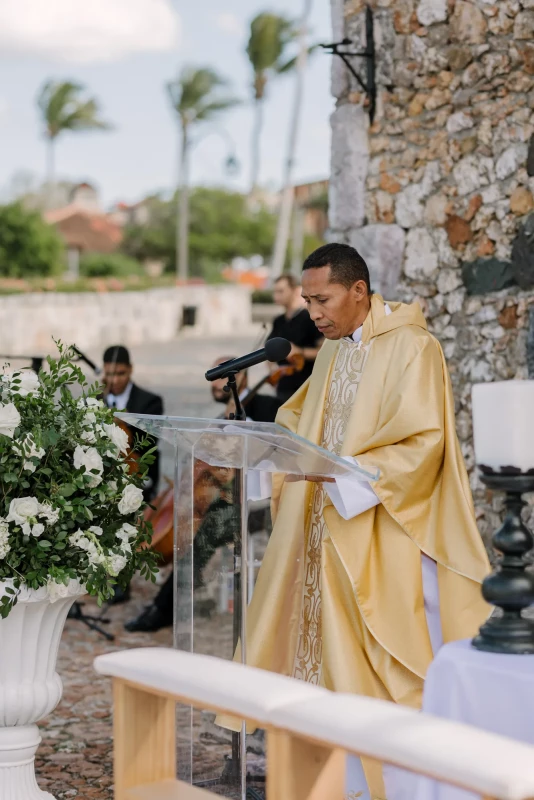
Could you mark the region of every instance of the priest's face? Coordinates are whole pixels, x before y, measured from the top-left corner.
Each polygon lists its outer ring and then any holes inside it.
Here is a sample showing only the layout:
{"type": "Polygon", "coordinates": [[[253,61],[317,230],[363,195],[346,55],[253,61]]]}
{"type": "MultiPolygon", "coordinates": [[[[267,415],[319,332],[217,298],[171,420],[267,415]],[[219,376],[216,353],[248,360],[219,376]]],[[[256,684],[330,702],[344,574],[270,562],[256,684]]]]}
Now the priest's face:
{"type": "Polygon", "coordinates": [[[302,294],[311,317],[321,335],[328,339],[335,340],[352,335],[356,329],[362,325],[369,311],[370,300],[365,281],[357,281],[349,288],[339,283],[330,282],[331,272],[330,266],[315,268],[305,269],[302,276],[302,294]]]}

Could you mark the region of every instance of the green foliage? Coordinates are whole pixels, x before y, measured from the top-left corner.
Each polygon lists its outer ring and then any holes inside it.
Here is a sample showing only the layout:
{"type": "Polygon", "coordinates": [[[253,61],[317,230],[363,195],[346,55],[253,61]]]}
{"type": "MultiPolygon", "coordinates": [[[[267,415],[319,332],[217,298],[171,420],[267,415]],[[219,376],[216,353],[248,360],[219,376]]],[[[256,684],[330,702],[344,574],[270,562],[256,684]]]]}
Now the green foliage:
{"type": "Polygon", "coordinates": [[[60,82],[48,80],[41,89],[37,101],[46,125],[47,136],[53,140],[63,131],[84,131],[98,129],[102,130],[109,129],[110,125],[100,118],[98,102],[93,98],[83,98],[84,86],[70,81],[60,82]]]}
{"type": "Polygon", "coordinates": [[[264,96],[269,73],[282,73],[287,71],[295,65],[295,58],[288,59],[286,55],[288,46],[296,39],[296,28],[294,22],[285,17],[264,11],[257,16],[251,21],[249,42],[246,49],[253,71],[254,78],[253,85],[256,100],[262,100],[264,96]]]}
{"type": "Polygon", "coordinates": [[[125,255],[120,253],[102,254],[92,253],[94,254],[84,254],[80,260],[80,275],[87,278],[108,277],[124,277],[132,275],[144,275],[142,266],[138,261],[125,255]]]}
{"type": "Polygon", "coordinates": [[[252,294],[252,303],[257,304],[274,304],[274,299],[272,290],[264,289],[256,289],[252,294]]]}
{"type": "MultiPolygon", "coordinates": [[[[12,587],[0,600],[0,616],[7,616],[23,586],[33,589],[46,586],[51,597],[74,591],[71,581],[80,583],[101,602],[110,597],[115,584],[126,587],[136,569],[152,580],[155,570],[155,554],[147,548],[151,539],[151,528],[143,519],[144,506],[141,489],[147,468],[154,458],[153,450],[144,450],[138,473],[130,474],[125,454],[129,437],[113,422],[113,414],[98,398],[100,386],[88,387],[83,374],[72,361],[71,352],[59,345],[60,358],[48,360],[48,371],[38,375],[28,370],[3,375],[0,381],[0,580],[12,587]],[[70,390],[77,383],[83,388],[82,398],[75,399],[70,390]]],[[[150,441],[145,437],[140,445],[147,448],[150,441]]]]}
{"type": "Polygon", "coordinates": [[[55,230],[43,221],[39,213],[25,210],[20,204],[16,203],[0,207],[0,276],[14,278],[50,276],[64,272],[63,257],[63,244],[55,230]]]}
{"type": "MultiPolygon", "coordinates": [[[[192,191],[190,201],[190,230],[189,234],[191,275],[210,279],[215,278],[214,269],[226,264],[235,257],[249,257],[255,255],[269,256],[272,251],[276,227],[276,217],[265,208],[253,213],[247,207],[246,198],[241,194],[220,189],[198,188],[192,191]]],[[[152,199],[149,214],[150,222],[145,226],[135,226],[126,231],[123,247],[125,253],[140,260],[147,258],[156,258],[165,260],[168,269],[172,269],[175,262],[175,225],[176,201],[168,202],[152,199]]]]}
{"type": "Polygon", "coordinates": [[[236,98],[221,94],[221,90],[227,85],[227,81],[211,68],[196,68],[185,66],[177,79],[168,83],[166,87],[172,106],[180,118],[183,127],[186,128],[195,123],[208,120],[217,114],[234,106],[239,102],[236,98]]]}

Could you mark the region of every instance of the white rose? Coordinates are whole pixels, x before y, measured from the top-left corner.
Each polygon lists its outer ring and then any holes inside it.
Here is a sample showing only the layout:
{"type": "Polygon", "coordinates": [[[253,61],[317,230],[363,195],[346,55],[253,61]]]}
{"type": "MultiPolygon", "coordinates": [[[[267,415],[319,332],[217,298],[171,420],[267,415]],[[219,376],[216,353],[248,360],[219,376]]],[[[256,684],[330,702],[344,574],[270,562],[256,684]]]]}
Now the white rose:
{"type": "Polygon", "coordinates": [[[93,565],[99,565],[106,562],[106,558],[93,541],[87,538],[83,531],[78,530],[69,537],[69,542],[88,553],[89,562],[93,565]]]}
{"type": "Polygon", "coordinates": [[[15,429],[19,426],[21,419],[20,415],[16,407],[12,402],[7,404],[0,404],[0,434],[8,437],[9,438],[13,438],[15,429]]]}
{"type": "Polygon", "coordinates": [[[127,515],[137,511],[143,502],[143,493],[141,489],[131,484],[127,484],[124,488],[118,505],[118,509],[121,514],[127,515]]]}
{"type": "Polygon", "coordinates": [[[69,592],[69,586],[62,583],[59,583],[49,578],[47,585],[48,594],[50,602],[53,603],[68,596],[69,592]]]}
{"type": "Polygon", "coordinates": [[[34,524],[31,530],[31,535],[37,538],[41,536],[45,529],[45,526],[41,523],[37,523],[35,524],[34,524]]]}
{"type": "Polygon", "coordinates": [[[76,546],[80,546],[80,541],[84,539],[85,539],[83,532],[79,528],[78,530],[69,536],[69,541],[72,545],[76,546]]]}
{"type": "Polygon", "coordinates": [[[137,533],[137,528],[129,523],[124,523],[118,531],[117,530],[116,536],[119,540],[123,542],[127,542],[136,537],[137,533]]]}
{"type": "Polygon", "coordinates": [[[60,514],[59,509],[53,507],[48,503],[41,503],[40,508],[38,516],[45,519],[48,525],[53,525],[57,523],[60,514]]]}
{"type": "Polygon", "coordinates": [[[96,423],[96,415],[92,412],[90,411],[85,414],[84,420],[84,424],[90,424],[92,425],[96,423]]]}
{"type": "Polygon", "coordinates": [[[96,441],[96,436],[94,432],[95,431],[88,429],[90,430],[85,430],[81,435],[81,440],[90,444],[94,444],[96,441]]]}
{"type": "Polygon", "coordinates": [[[43,458],[46,453],[44,449],[37,446],[32,434],[28,433],[21,440],[14,443],[13,448],[14,452],[18,455],[23,456],[28,459],[31,458],[43,458]]]}
{"type": "Polygon", "coordinates": [[[90,397],[83,397],[78,400],[77,405],[78,408],[82,409],[87,407],[98,408],[104,407],[104,403],[96,398],[90,397]]]}
{"type": "Polygon", "coordinates": [[[40,389],[40,382],[37,374],[31,370],[26,370],[19,372],[15,372],[11,377],[11,390],[13,394],[16,394],[24,397],[36,392],[40,389]],[[14,381],[16,381],[16,385],[14,385],[14,381]]]}
{"type": "Polygon", "coordinates": [[[84,467],[85,473],[89,475],[89,486],[94,487],[98,486],[102,482],[103,465],[102,458],[96,449],[91,447],[77,446],[74,452],[74,465],[76,469],[84,467]],[[92,473],[91,470],[97,470],[97,474],[92,473]]]}
{"type": "Polygon", "coordinates": [[[91,526],[88,530],[95,535],[99,537],[102,535],[103,531],[102,527],[96,526],[91,526]]]}
{"type": "Polygon", "coordinates": [[[37,498],[29,496],[29,497],[16,498],[11,501],[7,518],[7,522],[13,522],[18,525],[22,525],[30,520],[35,520],[38,515],[40,508],[37,498]]]}
{"type": "Polygon", "coordinates": [[[108,573],[112,576],[117,576],[127,564],[127,559],[124,555],[116,554],[112,554],[107,560],[107,569],[108,573]]]}
{"type": "Polygon", "coordinates": [[[127,433],[117,425],[113,424],[104,424],[103,427],[107,436],[108,436],[120,453],[127,453],[129,448],[129,438],[127,433]]]}
{"type": "Polygon", "coordinates": [[[89,546],[87,550],[89,558],[89,562],[94,566],[105,565],[107,560],[105,555],[95,546],[93,542],[89,542],[89,546]]]}

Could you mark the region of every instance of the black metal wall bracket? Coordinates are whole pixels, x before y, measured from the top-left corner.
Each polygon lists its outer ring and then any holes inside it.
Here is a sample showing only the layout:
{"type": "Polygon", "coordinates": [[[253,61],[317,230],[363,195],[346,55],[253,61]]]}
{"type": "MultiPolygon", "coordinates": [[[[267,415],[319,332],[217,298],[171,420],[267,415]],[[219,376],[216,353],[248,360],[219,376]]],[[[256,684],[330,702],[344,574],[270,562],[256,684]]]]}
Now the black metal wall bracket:
{"type": "Polygon", "coordinates": [[[376,111],[376,100],[377,96],[376,81],[376,60],[374,36],[373,13],[371,7],[366,5],[366,49],[362,52],[351,52],[344,49],[340,51],[340,47],[346,48],[354,43],[351,39],[346,38],[339,42],[320,45],[324,50],[333,55],[340,57],[365,93],[368,101],[368,111],[371,124],[373,123],[376,111]],[[355,57],[366,58],[366,79],[365,82],[356,71],[348,59],[355,57]]]}

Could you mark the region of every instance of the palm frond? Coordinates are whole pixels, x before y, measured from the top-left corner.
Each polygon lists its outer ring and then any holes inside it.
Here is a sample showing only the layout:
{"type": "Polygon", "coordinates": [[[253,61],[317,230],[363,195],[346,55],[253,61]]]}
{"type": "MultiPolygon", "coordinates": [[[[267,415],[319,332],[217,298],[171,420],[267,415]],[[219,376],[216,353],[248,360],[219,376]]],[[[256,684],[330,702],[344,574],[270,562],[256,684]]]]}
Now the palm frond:
{"type": "Polygon", "coordinates": [[[185,67],[176,80],[167,83],[166,88],[171,104],[184,123],[188,125],[197,121],[207,120],[217,114],[234,106],[240,102],[237,98],[220,96],[220,90],[228,85],[228,81],[211,68],[201,68],[185,67]]]}
{"type": "Polygon", "coordinates": [[[228,97],[206,103],[204,106],[199,106],[197,113],[196,118],[199,121],[208,119],[220,112],[227,110],[241,104],[241,102],[238,98],[228,97]]]}
{"type": "Polygon", "coordinates": [[[265,12],[258,15],[250,22],[250,35],[246,50],[253,69],[254,73],[264,72],[270,70],[276,70],[276,66],[282,57],[285,50],[295,39],[298,32],[294,21],[286,17],[271,13],[265,12]]]}
{"type": "Polygon", "coordinates": [[[70,81],[62,82],[57,82],[49,80],[43,86],[37,98],[38,107],[41,111],[46,127],[48,136],[55,139],[62,131],[71,130],[108,129],[112,126],[99,117],[99,106],[95,98],[83,99],[84,86],[70,81]]]}
{"type": "MultiPolygon", "coordinates": [[[[278,74],[284,74],[291,71],[295,68],[297,64],[298,56],[294,56],[285,62],[282,62],[276,65],[276,70],[278,74]]],[[[316,43],[307,48],[307,53],[308,57],[312,55],[317,51],[320,46],[320,43],[316,43]]]]}

